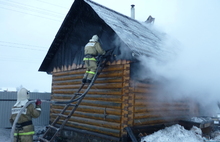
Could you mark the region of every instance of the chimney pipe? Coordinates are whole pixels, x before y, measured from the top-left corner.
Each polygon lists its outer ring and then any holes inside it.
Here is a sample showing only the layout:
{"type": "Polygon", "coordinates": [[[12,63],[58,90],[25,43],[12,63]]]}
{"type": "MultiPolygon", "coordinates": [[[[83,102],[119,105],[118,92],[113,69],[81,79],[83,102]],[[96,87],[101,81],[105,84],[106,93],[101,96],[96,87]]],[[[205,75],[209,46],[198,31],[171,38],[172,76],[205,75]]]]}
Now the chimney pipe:
{"type": "Polygon", "coordinates": [[[135,19],[135,10],[134,6],[136,5],[132,4],[131,7],[131,18],[135,19]]]}

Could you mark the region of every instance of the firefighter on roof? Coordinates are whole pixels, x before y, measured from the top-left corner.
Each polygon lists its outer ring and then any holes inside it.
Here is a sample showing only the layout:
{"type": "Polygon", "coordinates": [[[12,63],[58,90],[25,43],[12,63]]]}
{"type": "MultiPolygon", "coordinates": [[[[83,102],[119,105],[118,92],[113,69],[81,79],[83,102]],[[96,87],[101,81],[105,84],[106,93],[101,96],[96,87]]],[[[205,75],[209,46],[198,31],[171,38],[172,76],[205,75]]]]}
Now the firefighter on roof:
{"type": "Polygon", "coordinates": [[[93,35],[93,36],[85,46],[85,56],[83,60],[84,62],[85,60],[85,65],[87,69],[82,80],[82,83],[90,83],[96,71],[97,67],[97,62],[95,57],[98,55],[104,55],[105,53],[105,52],[100,45],[100,43],[98,41],[98,37],[97,35],[93,35]]]}
{"type": "MultiPolygon", "coordinates": [[[[41,112],[41,100],[39,99],[36,100],[36,104],[35,106],[32,104],[28,105],[27,107],[22,113],[16,125],[14,136],[15,136],[15,142],[33,142],[34,128],[34,127],[32,123],[32,118],[36,118],[40,116],[41,112]]],[[[12,109],[12,113],[10,119],[10,123],[13,125],[15,119],[17,115],[25,104],[28,102],[29,96],[29,92],[27,89],[23,88],[21,88],[17,93],[17,101],[15,104],[12,109]]]]}

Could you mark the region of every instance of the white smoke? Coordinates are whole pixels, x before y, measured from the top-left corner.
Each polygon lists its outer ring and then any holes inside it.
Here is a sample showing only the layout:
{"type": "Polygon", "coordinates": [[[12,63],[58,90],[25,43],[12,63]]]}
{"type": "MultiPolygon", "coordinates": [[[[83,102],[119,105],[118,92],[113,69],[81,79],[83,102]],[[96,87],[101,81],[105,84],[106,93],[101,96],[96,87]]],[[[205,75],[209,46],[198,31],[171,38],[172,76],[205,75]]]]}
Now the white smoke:
{"type": "MultiPolygon", "coordinates": [[[[192,2],[187,0],[185,1],[177,2],[178,6],[178,10],[176,12],[177,17],[176,19],[176,23],[167,29],[168,33],[179,40],[181,44],[179,47],[173,47],[174,49],[178,48],[177,53],[169,62],[163,62],[153,59],[142,57],[142,60],[146,60],[145,61],[146,68],[152,73],[147,77],[150,77],[157,81],[161,81],[164,85],[164,91],[177,98],[190,97],[199,102],[202,107],[206,109],[206,111],[211,113],[214,115],[218,112],[220,112],[217,106],[217,101],[220,101],[220,40],[219,42],[220,34],[220,18],[218,15],[220,12],[220,2],[215,0],[207,1],[194,1],[192,2]]],[[[167,41],[169,45],[173,44],[167,41]]]]}

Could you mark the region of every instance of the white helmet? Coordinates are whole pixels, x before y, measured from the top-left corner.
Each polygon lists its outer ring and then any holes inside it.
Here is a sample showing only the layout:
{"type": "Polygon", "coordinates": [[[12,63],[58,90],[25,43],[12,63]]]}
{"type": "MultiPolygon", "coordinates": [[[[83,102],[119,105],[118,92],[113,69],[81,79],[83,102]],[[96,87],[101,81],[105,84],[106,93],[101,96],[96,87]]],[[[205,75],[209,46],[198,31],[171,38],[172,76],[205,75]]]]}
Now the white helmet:
{"type": "Polygon", "coordinates": [[[89,40],[91,41],[98,41],[99,37],[97,35],[93,35],[92,38],[92,39],[89,40]]]}
{"type": "Polygon", "coordinates": [[[20,107],[25,105],[28,101],[29,97],[29,91],[27,89],[23,88],[21,88],[17,93],[17,101],[15,105],[14,106],[20,107]]]}

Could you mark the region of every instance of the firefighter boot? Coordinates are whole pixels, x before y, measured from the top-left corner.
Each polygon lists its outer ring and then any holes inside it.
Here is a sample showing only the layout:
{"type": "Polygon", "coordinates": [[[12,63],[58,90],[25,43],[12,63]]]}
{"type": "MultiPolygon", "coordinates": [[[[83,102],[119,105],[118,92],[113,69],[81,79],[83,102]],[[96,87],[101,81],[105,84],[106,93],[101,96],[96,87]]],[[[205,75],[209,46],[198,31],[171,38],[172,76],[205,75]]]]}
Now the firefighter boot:
{"type": "Polygon", "coordinates": [[[91,83],[91,79],[87,79],[86,83],[91,83]]]}
{"type": "Polygon", "coordinates": [[[87,81],[86,77],[85,79],[84,77],[82,80],[82,83],[86,83],[87,81]]]}

